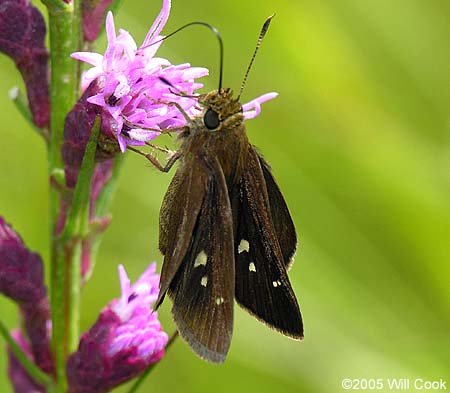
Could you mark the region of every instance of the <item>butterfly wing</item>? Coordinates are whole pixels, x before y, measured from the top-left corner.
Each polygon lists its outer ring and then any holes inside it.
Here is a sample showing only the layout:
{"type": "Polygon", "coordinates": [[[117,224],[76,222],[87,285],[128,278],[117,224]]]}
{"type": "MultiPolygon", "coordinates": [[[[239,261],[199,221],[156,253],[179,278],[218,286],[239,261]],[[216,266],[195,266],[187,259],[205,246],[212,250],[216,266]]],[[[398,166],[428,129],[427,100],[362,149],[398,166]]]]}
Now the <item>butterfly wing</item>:
{"type": "Polygon", "coordinates": [[[184,161],[177,171],[169,186],[164,198],[160,213],[159,248],[165,257],[161,273],[160,286],[160,291],[158,299],[155,303],[155,310],[160,306],[169,287],[179,269],[183,259],[191,243],[191,238],[205,196],[210,175],[207,167],[203,161],[199,160],[195,160],[191,158],[188,162],[184,161]]]}
{"type": "Polygon", "coordinates": [[[288,207],[276,181],[273,176],[269,164],[259,155],[259,160],[262,170],[267,190],[270,207],[271,216],[274,229],[279,242],[285,266],[289,269],[293,263],[293,259],[297,246],[297,239],[295,227],[289,211],[288,207]]]}
{"type": "Polygon", "coordinates": [[[180,334],[200,357],[215,363],[220,363],[224,361],[231,341],[233,322],[234,279],[234,246],[231,209],[226,182],[220,165],[217,159],[213,158],[206,165],[209,171],[208,181],[196,223],[189,235],[192,239],[178,270],[170,284],[168,295],[173,299],[172,313],[180,334]]]}
{"type": "MultiPolygon", "coordinates": [[[[238,197],[232,200],[238,200],[238,209],[235,240],[235,296],[238,303],[250,313],[271,327],[288,336],[299,339],[303,338],[303,324],[298,304],[286,271],[286,258],[291,251],[283,254],[277,234],[284,227],[288,228],[292,225],[279,222],[276,227],[271,218],[277,212],[271,209],[275,205],[270,203],[263,169],[258,155],[253,147],[249,145],[245,169],[237,187],[238,197]]],[[[290,247],[292,250],[292,241],[290,241],[290,247]]]]}

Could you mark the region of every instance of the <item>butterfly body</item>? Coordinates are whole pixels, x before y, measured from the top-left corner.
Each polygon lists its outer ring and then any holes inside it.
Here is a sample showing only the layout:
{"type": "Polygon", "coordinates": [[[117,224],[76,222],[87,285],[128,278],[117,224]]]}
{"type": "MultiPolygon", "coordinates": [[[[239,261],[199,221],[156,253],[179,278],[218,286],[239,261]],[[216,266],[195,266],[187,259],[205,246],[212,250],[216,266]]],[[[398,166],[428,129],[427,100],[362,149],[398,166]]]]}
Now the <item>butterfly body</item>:
{"type": "Polygon", "coordinates": [[[204,109],[202,116],[190,119],[180,137],[179,166],[164,198],[160,214],[160,249],[164,256],[159,295],[156,306],[160,305],[167,293],[173,301],[172,315],[181,335],[199,356],[216,363],[223,362],[228,351],[233,329],[233,310],[234,300],[258,319],[287,336],[298,339],[303,338],[303,326],[299,307],[287,275],[297,243],[294,225],[283,197],[271,173],[269,166],[248,141],[243,121],[242,106],[229,89],[221,89],[198,98],[204,109]]]}
{"type": "Polygon", "coordinates": [[[193,119],[190,124],[186,129],[185,133],[181,134],[180,139],[184,141],[181,147],[183,153],[182,157],[191,154],[193,159],[209,156],[214,156],[218,159],[228,185],[229,186],[241,176],[246,157],[246,152],[245,147],[249,144],[243,123],[242,107],[238,101],[232,97],[232,92],[228,89],[222,89],[220,94],[216,91],[212,92],[200,99],[203,105],[207,108],[204,115],[193,119]],[[218,121],[218,126],[214,130],[208,129],[205,125],[205,117],[209,110],[219,115],[218,121]]]}

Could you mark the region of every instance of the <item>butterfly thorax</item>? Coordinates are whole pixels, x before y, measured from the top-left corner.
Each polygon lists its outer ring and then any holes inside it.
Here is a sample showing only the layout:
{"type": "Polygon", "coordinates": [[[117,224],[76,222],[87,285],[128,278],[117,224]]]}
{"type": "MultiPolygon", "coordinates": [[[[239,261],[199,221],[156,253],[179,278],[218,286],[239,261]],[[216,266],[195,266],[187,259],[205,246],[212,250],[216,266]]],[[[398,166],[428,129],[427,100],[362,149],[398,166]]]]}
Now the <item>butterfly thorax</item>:
{"type": "Polygon", "coordinates": [[[230,89],[221,89],[220,92],[216,90],[209,93],[199,98],[199,102],[204,109],[202,115],[198,116],[191,120],[182,136],[184,140],[182,148],[184,152],[184,158],[188,160],[190,159],[203,158],[210,160],[215,157],[219,160],[221,166],[228,185],[236,182],[242,172],[247,150],[248,141],[243,123],[242,105],[234,98],[230,89]],[[213,116],[213,121],[217,121],[217,127],[212,128],[215,124],[212,125],[207,122],[212,120],[207,116],[213,116]]]}

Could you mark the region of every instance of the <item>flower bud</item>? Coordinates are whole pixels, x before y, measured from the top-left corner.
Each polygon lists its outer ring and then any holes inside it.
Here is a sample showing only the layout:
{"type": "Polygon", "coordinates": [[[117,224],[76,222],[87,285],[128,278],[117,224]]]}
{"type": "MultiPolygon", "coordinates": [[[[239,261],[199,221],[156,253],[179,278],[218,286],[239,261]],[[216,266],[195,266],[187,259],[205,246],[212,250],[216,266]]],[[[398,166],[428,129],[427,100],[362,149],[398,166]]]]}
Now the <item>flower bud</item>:
{"type": "Polygon", "coordinates": [[[34,122],[39,128],[48,125],[50,116],[49,111],[50,107],[48,73],[48,52],[45,46],[45,40],[46,30],[44,18],[38,9],[31,5],[28,0],[2,0],[0,10],[0,51],[12,58],[21,73],[25,83],[30,108],[34,122]]]}
{"type": "Polygon", "coordinates": [[[26,332],[30,341],[31,350],[38,366],[50,374],[53,370],[53,363],[49,348],[49,327],[50,313],[47,292],[44,282],[42,261],[39,255],[28,250],[17,233],[0,216],[0,292],[12,299],[19,305],[26,332]]]}
{"type": "Polygon", "coordinates": [[[82,20],[84,39],[89,42],[94,42],[98,36],[103,23],[107,8],[112,4],[112,0],[84,0],[82,3],[82,20]]]}
{"type": "MultiPolygon", "coordinates": [[[[8,358],[8,375],[15,393],[22,393],[26,392],[33,393],[45,393],[45,390],[43,386],[36,384],[16,357],[9,347],[7,348],[8,358]]],[[[18,345],[31,361],[33,358],[29,345],[25,338],[18,329],[10,333],[18,345]]]]}

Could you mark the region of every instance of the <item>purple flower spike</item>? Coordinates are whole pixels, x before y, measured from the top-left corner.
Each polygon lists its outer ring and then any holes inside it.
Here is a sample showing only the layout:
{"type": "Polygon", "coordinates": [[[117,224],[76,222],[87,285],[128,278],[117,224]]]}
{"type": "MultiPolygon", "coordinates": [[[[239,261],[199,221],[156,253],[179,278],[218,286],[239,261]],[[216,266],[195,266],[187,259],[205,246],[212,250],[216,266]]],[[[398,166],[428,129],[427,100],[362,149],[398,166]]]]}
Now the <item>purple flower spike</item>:
{"type": "Polygon", "coordinates": [[[252,119],[256,117],[260,114],[261,110],[261,104],[274,98],[278,96],[278,93],[274,92],[270,93],[267,93],[247,103],[242,106],[244,118],[246,120],[252,119]]]}
{"type": "Polygon", "coordinates": [[[43,127],[49,124],[49,110],[50,106],[48,80],[48,54],[45,44],[45,38],[46,30],[44,18],[38,9],[32,6],[28,0],[2,0],[0,3],[0,51],[12,58],[22,75],[26,86],[28,99],[34,122],[39,127],[43,127]]]}
{"type": "Polygon", "coordinates": [[[78,351],[71,355],[67,364],[67,373],[70,393],[97,393],[106,392],[123,383],[137,376],[152,364],[160,360],[164,355],[164,349],[168,339],[167,334],[163,331],[156,312],[151,311],[150,306],[157,298],[158,294],[159,277],[155,272],[157,264],[153,263],[132,286],[123,267],[119,265],[119,274],[121,289],[121,297],[112,301],[100,314],[98,319],[88,332],[84,333],[80,341],[78,351]]]}
{"type": "Polygon", "coordinates": [[[161,32],[168,18],[170,10],[170,0],[163,0],[163,7],[148,33],[140,49],[132,37],[126,30],[120,30],[118,36],[115,29],[113,15],[109,12],[106,19],[107,48],[104,55],[88,52],[77,52],[72,54],[73,58],[89,63],[94,66],[83,75],[82,87],[86,88],[95,79],[104,87],[98,92],[90,96],[87,101],[99,107],[114,120],[114,135],[123,153],[128,145],[142,145],[159,135],[162,130],[184,127],[186,120],[176,107],[166,105],[176,101],[189,115],[193,116],[200,113],[196,98],[188,98],[196,93],[194,91],[204,86],[194,80],[208,74],[208,70],[204,68],[192,67],[188,64],[173,65],[166,59],[153,57],[161,44],[161,32]]]}
{"type": "Polygon", "coordinates": [[[50,315],[46,289],[44,282],[42,260],[38,254],[30,252],[24,245],[17,233],[0,217],[0,292],[17,302],[21,310],[25,328],[31,345],[31,349],[38,365],[45,371],[49,373],[53,372],[53,363],[49,348],[49,334],[48,323],[50,315]]]}
{"type": "MultiPolygon", "coordinates": [[[[8,356],[8,375],[13,387],[15,393],[21,393],[28,392],[33,393],[44,393],[45,391],[44,387],[36,384],[31,378],[22,365],[15,356],[9,347],[7,348],[8,356]]],[[[25,338],[19,330],[14,330],[11,334],[13,338],[22,350],[28,357],[30,360],[34,360],[28,343],[25,338]]]]}

